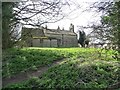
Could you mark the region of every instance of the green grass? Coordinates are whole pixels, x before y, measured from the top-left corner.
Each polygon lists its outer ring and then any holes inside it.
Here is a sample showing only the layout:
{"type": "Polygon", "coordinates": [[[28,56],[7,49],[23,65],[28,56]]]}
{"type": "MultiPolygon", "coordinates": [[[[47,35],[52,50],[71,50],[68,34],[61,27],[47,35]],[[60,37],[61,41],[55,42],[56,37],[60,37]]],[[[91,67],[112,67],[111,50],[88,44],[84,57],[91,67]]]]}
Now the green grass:
{"type": "Polygon", "coordinates": [[[111,51],[107,51],[103,50],[100,54],[100,49],[89,48],[83,49],[85,48],[24,48],[22,49],[16,50],[18,49],[9,50],[9,55],[3,58],[6,58],[2,60],[5,60],[11,65],[7,67],[6,63],[3,68],[3,75],[5,76],[9,76],[8,74],[10,73],[14,75],[15,73],[10,72],[13,71],[19,73],[23,70],[32,68],[30,67],[32,66],[36,66],[46,65],[52,63],[53,63],[53,61],[60,57],[68,57],[68,59],[57,65],[48,69],[48,70],[39,77],[34,77],[26,81],[16,84],[14,84],[6,86],[8,88],[31,88],[35,87],[42,88],[85,88],[105,88],[116,83],[120,81],[120,60],[112,58],[113,54],[118,52],[114,51],[110,50],[111,51]],[[7,70],[9,67],[9,72],[7,75],[7,70]],[[14,56],[16,55],[15,59],[11,57],[14,56]],[[5,59],[8,57],[10,59],[5,59]],[[26,63],[25,65],[22,63],[26,63]],[[23,67],[22,69],[21,71],[21,67],[23,67]],[[21,65],[18,67],[16,66],[21,65]],[[23,59],[26,58],[26,60],[23,59]],[[20,57],[22,58],[17,58],[20,57]],[[52,57],[51,59],[49,58],[52,57]]]}
{"type": "Polygon", "coordinates": [[[6,51],[5,50],[3,57],[3,77],[9,77],[18,73],[23,72],[29,70],[36,70],[38,67],[52,64],[54,60],[57,60],[65,56],[61,55],[55,51],[51,50],[46,50],[38,49],[40,50],[30,49],[10,49],[6,51]]]}
{"type": "Polygon", "coordinates": [[[13,49],[9,49],[3,52],[3,71],[2,73],[3,77],[11,77],[11,76],[21,72],[24,72],[28,70],[37,70],[38,67],[52,64],[54,61],[64,57],[73,57],[78,56],[83,53],[87,53],[86,54],[88,53],[84,51],[84,50],[76,48],[72,49],[73,48],[68,49],[70,48],[27,48],[19,49],[11,48],[13,49]]]}

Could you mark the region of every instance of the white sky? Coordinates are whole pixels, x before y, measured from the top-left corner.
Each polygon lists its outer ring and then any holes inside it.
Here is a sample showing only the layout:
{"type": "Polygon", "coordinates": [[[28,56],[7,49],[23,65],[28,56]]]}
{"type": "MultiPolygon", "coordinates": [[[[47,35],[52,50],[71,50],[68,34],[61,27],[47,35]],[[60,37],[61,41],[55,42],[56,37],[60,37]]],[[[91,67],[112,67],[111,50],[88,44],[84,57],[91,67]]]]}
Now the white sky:
{"type": "MultiPolygon", "coordinates": [[[[73,4],[77,5],[75,7],[74,5],[70,7],[70,10],[67,9],[68,8],[64,8],[64,12],[66,13],[67,11],[67,13],[71,10],[72,11],[74,11],[68,15],[62,20],[59,21],[55,23],[50,23],[45,25],[49,26],[47,27],[53,29],[57,29],[58,25],[60,28],[60,29],[64,28],[65,30],[69,30],[69,27],[71,23],[74,25],[75,31],[76,33],[78,29],[77,25],[78,26],[86,26],[92,23],[98,23],[100,22],[100,18],[101,14],[99,13],[94,12],[90,11],[83,11],[86,10],[91,5],[95,2],[99,2],[103,1],[101,2],[107,2],[111,0],[69,0],[75,3],[73,4]]],[[[87,29],[85,30],[86,34],[90,33],[91,30],[89,29],[87,29]]],[[[70,1],[68,0],[67,0],[68,2],[70,1]]]]}
{"type": "MultiPolygon", "coordinates": [[[[94,12],[90,11],[82,12],[85,10],[87,9],[85,8],[89,8],[89,5],[91,5],[95,2],[104,2],[115,1],[113,0],[70,0],[72,1],[76,4],[78,5],[79,4],[81,8],[80,8],[76,10],[73,9],[76,7],[72,7],[70,8],[74,10],[74,12],[73,12],[69,15],[67,15],[69,16],[60,21],[56,23],[47,24],[48,26],[48,28],[52,28],[57,29],[58,25],[60,28],[61,29],[64,27],[65,30],[69,30],[70,23],[71,23],[73,24],[75,28],[75,32],[77,32],[78,28],[77,26],[85,26],[92,23],[98,23],[100,22],[100,18],[101,14],[99,13],[94,12]]],[[[91,30],[89,29],[85,29],[87,30],[83,30],[87,33],[86,34],[90,33],[91,30]]],[[[65,10],[67,11],[66,8],[65,10]]]]}
{"type": "MultiPolygon", "coordinates": [[[[56,23],[47,24],[48,26],[48,28],[52,28],[57,29],[57,28],[59,25],[62,30],[63,26],[65,30],[69,30],[70,23],[72,23],[73,24],[75,28],[75,32],[77,32],[78,28],[77,26],[83,26],[81,25],[85,26],[91,23],[92,22],[96,22],[94,23],[99,22],[100,18],[100,14],[99,16],[96,12],[92,12],[88,11],[83,12],[84,9],[85,11],[88,6],[89,8],[89,5],[93,3],[99,1],[97,0],[92,0],[92,2],[88,2],[91,0],[72,0],[77,4],[79,4],[81,8],[78,9],[73,11],[70,15],[67,16],[69,17],[66,17],[62,20],[56,23]]],[[[84,31],[87,33],[88,34],[90,32],[89,29],[84,31]]],[[[77,7],[72,7],[71,6],[71,10],[73,8],[73,9],[77,7]]]]}
{"type": "MultiPolygon", "coordinates": [[[[90,8],[88,7],[93,4],[95,2],[107,2],[112,0],[69,0],[75,3],[73,4],[77,5],[75,6],[71,6],[69,11],[67,8],[64,8],[64,12],[69,12],[70,10],[74,11],[68,15],[63,19],[55,23],[50,23],[45,25],[49,26],[47,27],[53,29],[57,29],[59,25],[60,29],[62,29],[69,30],[69,27],[71,23],[74,25],[75,30],[76,34],[79,29],[78,30],[78,26],[85,26],[89,25],[93,23],[95,23],[95,24],[100,22],[100,18],[101,14],[100,13],[92,12],[95,10],[91,11],[83,11],[90,8]],[[77,7],[77,10],[76,8],[77,7]]],[[[88,34],[93,30],[89,29],[88,29],[83,30],[87,33],[85,34],[88,34]]]]}

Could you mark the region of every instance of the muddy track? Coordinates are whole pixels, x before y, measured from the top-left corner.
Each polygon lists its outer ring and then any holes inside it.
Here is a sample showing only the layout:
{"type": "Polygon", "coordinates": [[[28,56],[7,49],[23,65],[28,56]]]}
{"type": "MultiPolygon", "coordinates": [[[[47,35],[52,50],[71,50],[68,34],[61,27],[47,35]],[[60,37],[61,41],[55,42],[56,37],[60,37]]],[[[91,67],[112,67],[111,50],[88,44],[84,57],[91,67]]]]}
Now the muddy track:
{"type": "Polygon", "coordinates": [[[4,87],[9,84],[19,83],[19,82],[28,80],[29,78],[33,77],[37,77],[41,75],[51,67],[55,67],[54,66],[59,64],[60,63],[65,60],[67,60],[67,58],[63,58],[59,59],[55,61],[49,66],[39,67],[37,70],[33,71],[30,70],[25,72],[22,72],[13,76],[9,78],[3,78],[2,81],[2,86],[4,87]]]}

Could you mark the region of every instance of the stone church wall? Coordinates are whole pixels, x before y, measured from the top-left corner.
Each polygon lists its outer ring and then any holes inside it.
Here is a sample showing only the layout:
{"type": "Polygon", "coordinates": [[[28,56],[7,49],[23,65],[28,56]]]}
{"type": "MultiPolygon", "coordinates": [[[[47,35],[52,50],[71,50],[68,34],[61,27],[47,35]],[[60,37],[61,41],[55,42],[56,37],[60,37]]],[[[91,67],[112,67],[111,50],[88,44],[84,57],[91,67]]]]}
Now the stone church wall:
{"type": "Polygon", "coordinates": [[[49,39],[45,39],[44,41],[43,39],[43,46],[46,47],[50,47],[50,40],[49,39]]]}
{"type": "Polygon", "coordinates": [[[49,47],[58,47],[57,40],[53,39],[52,41],[51,39],[51,46],[49,47]]]}
{"type": "Polygon", "coordinates": [[[52,40],[48,39],[43,39],[42,41],[39,39],[33,39],[32,42],[33,46],[38,47],[73,47],[77,46],[77,40],[75,36],[69,35],[62,35],[64,36],[60,35],[62,36],[59,35],[59,36],[55,38],[59,38],[57,39],[50,39],[52,40]]]}
{"type": "Polygon", "coordinates": [[[49,29],[45,28],[47,29],[43,28],[45,29],[33,28],[23,28],[22,32],[22,36],[23,38],[26,42],[28,46],[39,47],[74,47],[78,46],[77,39],[77,33],[76,35],[71,27],[70,30],[71,31],[63,30],[59,30],[59,31],[56,29],[57,30],[53,29],[49,29]],[[25,39],[24,36],[26,33],[27,35],[27,39],[25,35],[25,39]]]}
{"type": "Polygon", "coordinates": [[[33,39],[32,42],[33,46],[37,47],[41,47],[43,45],[40,43],[40,39],[33,39]]]}
{"type": "Polygon", "coordinates": [[[71,35],[64,35],[63,38],[63,46],[66,47],[73,47],[77,46],[77,38],[76,40],[77,36],[76,37],[71,35]]]}
{"type": "Polygon", "coordinates": [[[58,44],[56,39],[51,40],[49,39],[45,39],[41,41],[40,39],[33,39],[32,42],[34,44],[31,44],[35,47],[58,47],[58,44]]]}

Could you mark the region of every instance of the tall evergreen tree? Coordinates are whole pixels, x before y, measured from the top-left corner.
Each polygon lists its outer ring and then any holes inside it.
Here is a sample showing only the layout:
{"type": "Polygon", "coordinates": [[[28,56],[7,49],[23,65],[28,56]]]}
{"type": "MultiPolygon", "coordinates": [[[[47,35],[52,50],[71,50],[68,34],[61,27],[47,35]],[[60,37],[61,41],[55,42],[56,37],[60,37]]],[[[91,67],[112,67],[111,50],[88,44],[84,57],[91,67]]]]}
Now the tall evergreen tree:
{"type": "Polygon", "coordinates": [[[80,43],[82,47],[85,47],[86,41],[86,39],[88,44],[90,42],[88,41],[86,35],[84,31],[79,31],[79,38],[78,43],[80,43]]]}

